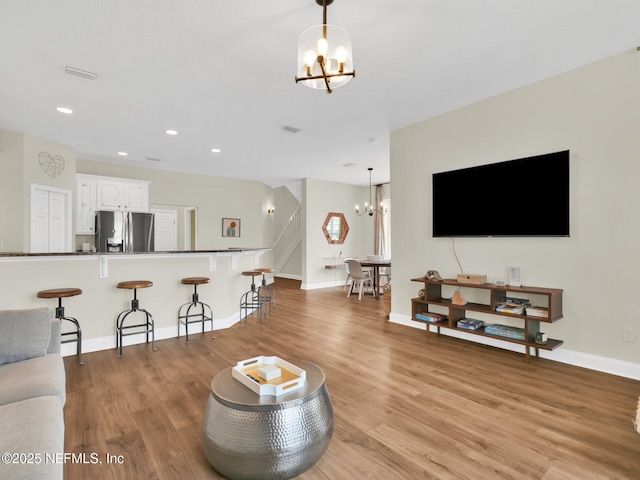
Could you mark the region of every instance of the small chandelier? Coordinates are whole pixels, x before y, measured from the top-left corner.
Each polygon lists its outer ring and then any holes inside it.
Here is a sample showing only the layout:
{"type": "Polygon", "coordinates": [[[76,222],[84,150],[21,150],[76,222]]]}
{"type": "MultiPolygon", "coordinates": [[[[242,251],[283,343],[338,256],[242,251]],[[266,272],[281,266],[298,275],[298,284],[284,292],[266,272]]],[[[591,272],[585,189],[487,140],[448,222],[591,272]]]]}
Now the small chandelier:
{"type": "Polygon", "coordinates": [[[368,169],[370,178],[369,187],[369,202],[365,202],[364,206],[364,210],[361,211],[359,205],[356,204],[355,209],[357,215],[360,216],[366,213],[370,216],[373,216],[375,211],[376,212],[384,216],[387,212],[387,208],[385,207],[383,202],[381,202],[378,209],[374,208],[374,205],[372,201],[372,182],[371,177],[373,168],[369,167],[368,169]]]}
{"type": "Polygon", "coordinates": [[[343,85],[350,81],[355,75],[353,64],[351,41],[350,35],[342,28],[332,25],[327,25],[327,6],[332,4],[334,0],[316,0],[317,4],[323,7],[323,24],[310,27],[301,34],[298,41],[298,74],[295,79],[297,83],[301,83],[311,88],[320,89],[325,89],[328,94],[332,93],[333,89],[343,85]]]}

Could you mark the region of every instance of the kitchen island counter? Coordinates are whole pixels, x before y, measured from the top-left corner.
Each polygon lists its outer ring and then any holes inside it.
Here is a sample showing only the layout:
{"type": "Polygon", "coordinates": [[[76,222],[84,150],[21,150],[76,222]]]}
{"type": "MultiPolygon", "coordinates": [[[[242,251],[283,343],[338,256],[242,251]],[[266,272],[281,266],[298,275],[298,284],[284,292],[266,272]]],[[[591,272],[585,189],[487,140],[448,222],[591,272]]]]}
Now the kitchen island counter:
{"type": "MultiPolygon", "coordinates": [[[[37,298],[37,291],[56,288],[81,288],[83,294],[65,299],[66,313],[78,319],[83,331],[83,351],[87,352],[115,348],[115,318],[119,312],[130,307],[130,292],[115,288],[120,281],[147,280],[153,282],[153,286],[139,292],[140,302],[153,316],[156,327],[156,339],[177,337],[177,309],[191,298],[192,289],[180,283],[183,277],[209,277],[212,281],[198,290],[201,298],[213,308],[213,330],[229,328],[239,321],[239,299],[249,286],[241,271],[272,266],[272,253],[270,248],[225,249],[171,252],[124,253],[77,252],[57,253],[0,253],[0,309],[20,309],[48,307],[54,317],[55,302],[37,298]]],[[[143,342],[144,335],[127,337],[124,344],[143,342]]],[[[75,354],[75,345],[63,345],[63,355],[75,354]]],[[[197,337],[198,325],[192,325],[193,332],[197,337]]]]}

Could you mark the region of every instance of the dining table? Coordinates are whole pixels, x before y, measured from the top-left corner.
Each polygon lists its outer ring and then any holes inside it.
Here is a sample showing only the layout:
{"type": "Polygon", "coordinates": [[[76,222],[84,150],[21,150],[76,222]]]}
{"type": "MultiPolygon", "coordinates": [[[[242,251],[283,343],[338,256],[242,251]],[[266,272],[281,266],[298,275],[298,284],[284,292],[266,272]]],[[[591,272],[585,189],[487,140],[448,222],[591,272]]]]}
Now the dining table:
{"type": "Polygon", "coordinates": [[[371,268],[373,272],[373,295],[375,299],[379,300],[380,298],[379,290],[380,280],[380,268],[391,267],[391,260],[374,260],[362,259],[357,261],[359,262],[363,268],[371,268]]]}

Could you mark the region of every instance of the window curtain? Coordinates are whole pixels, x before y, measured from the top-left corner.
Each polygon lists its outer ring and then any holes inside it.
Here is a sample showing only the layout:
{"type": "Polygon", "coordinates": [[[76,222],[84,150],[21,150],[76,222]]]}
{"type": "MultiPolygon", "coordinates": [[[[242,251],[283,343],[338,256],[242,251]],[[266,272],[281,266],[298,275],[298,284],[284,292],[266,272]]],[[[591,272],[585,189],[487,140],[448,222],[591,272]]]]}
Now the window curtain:
{"type": "Polygon", "coordinates": [[[378,210],[380,209],[383,202],[385,193],[382,185],[377,185],[375,188],[375,215],[374,220],[375,224],[374,229],[374,255],[381,255],[383,259],[387,259],[385,240],[385,234],[383,216],[378,210]]]}

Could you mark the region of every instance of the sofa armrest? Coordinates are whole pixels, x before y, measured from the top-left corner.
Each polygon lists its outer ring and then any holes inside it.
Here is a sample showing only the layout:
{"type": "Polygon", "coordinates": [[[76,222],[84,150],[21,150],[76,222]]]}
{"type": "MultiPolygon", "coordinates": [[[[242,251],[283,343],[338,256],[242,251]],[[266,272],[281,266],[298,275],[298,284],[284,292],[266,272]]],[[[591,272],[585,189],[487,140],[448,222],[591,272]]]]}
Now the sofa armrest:
{"type": "Polygon", "coordinates": [[[55,353],[60,353],[61,349],[61,321],[57,318],[53,318],[50,320],[51,332],[51,336],[49,344],[47,351],[48,354],[55,353]]]}

